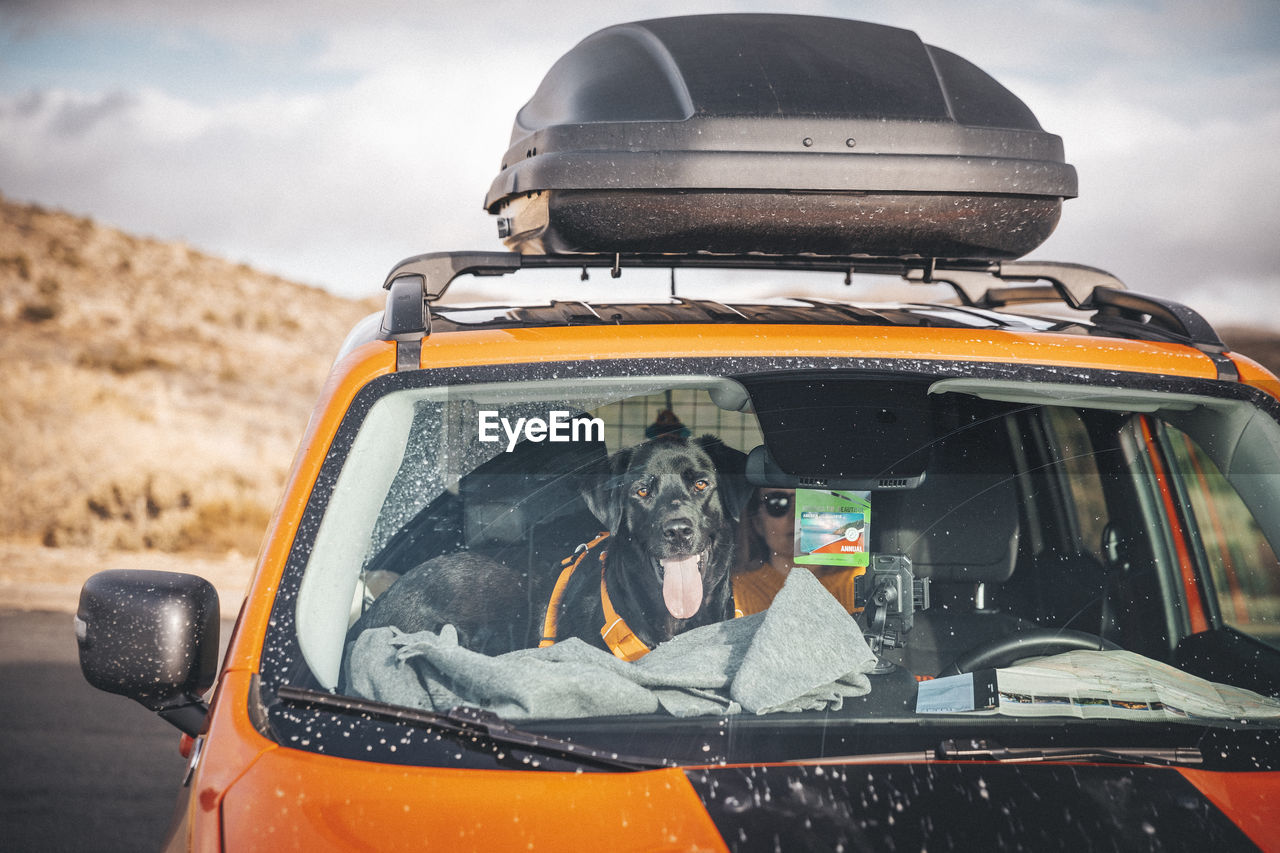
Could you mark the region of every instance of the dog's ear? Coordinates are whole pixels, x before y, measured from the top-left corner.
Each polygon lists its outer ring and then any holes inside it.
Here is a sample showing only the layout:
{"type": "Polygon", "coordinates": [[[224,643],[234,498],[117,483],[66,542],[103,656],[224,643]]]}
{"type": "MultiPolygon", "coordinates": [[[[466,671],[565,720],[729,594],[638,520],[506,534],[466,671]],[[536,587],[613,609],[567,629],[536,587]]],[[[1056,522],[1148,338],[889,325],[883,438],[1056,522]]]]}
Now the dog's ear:
{"type": "Polygon", "coordinates": [[[623,515],[625,478],[633,455],[633,448],[625,448],[607,459],[601,460],[583,473],[581,490],[582,497],[590,510],[608,531],[617,532],[623,515]]]}
{"type": "Polygon", "coordinates": [[[735,522],[739,521],[752,491],[745,478],[746,454],[728,446],[718,437],[712,434],[705,434],[694,441],[711,459],[716,469],[720,496],[725,514],[735,522]]]}

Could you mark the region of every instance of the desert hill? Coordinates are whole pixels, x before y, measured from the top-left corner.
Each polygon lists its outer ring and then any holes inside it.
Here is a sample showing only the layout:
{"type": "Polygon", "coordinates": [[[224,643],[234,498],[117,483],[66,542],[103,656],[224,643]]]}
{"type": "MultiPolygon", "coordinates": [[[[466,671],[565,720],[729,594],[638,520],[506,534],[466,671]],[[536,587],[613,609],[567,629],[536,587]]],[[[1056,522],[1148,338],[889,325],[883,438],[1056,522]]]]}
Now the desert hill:
{"type": "Polygon", "coordinates": [[[176,244],[135,237],[84,218],[0,199],[0,495],[0,540],[63,547],[254,553],[332,357],[355,319],[381,307],[380,296],[361,304],[275,277],[176,244]]]}

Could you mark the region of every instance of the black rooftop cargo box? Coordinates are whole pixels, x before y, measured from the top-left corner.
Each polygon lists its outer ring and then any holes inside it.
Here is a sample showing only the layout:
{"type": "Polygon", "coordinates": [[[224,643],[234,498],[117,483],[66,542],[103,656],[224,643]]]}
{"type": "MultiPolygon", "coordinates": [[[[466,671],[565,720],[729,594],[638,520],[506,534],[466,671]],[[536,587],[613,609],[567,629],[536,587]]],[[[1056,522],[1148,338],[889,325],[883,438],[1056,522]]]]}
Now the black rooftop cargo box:
{"type": "Polygon", "coordinates": [[[613,26],[589,36],[557,61],[515,120],[511,144],[485,202],[508,246],[522,253],[800,254],[997,259],[1018,258],[1042,243],[1057,224],[1063,199],[1076,196],[1076,170],[1064,162],[1061,138],[1043,131],[1027,106],[983,71],[953,53],[925,44],[911,31],[857,21],[794,15],[730,14],[667,18],[613,26]]]}

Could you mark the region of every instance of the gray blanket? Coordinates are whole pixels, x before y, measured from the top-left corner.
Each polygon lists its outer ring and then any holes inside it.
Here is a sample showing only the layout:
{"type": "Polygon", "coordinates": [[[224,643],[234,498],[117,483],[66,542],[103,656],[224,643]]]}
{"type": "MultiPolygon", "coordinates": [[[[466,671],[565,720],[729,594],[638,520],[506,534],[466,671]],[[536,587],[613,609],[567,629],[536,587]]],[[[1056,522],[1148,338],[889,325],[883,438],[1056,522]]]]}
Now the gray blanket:
{"type": "Polygon", "coordinates": [[[678,717],[811,710],[839,710],[845,698],[868,694],[875,659],[854,620],[809,571],[795,570],[790,575],[768,611],[684,632],[636,661],[627,663],[574,637],[543,649],[527,649],[490,657],[459,647],[454,627],[407,635],[394,628],[366,629],[348,648],[345,664],[349,694],[405,706],[444,711],[460,705],[478,706],[510,720],[562,718],[665,712],[678,717]]]}

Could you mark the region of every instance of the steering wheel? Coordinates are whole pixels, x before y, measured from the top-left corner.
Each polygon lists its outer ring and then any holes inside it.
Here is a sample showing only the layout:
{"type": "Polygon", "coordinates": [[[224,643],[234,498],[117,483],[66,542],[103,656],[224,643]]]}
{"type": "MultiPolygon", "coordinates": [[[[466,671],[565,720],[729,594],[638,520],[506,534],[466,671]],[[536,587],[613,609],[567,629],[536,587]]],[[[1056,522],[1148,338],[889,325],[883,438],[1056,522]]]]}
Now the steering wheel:
{"type": "Polygon", "coordinates": [[[939,672],[937,677],[960,674],[981,669],[1005,667],[1022,658],[1051,655],[1074,650],[1116,650],[1122,648],[1115,643],[1092,633],[1068,629],[1052,629],[1040,628],[1013,632],[981,644],[968,650],[939,672]]]}

